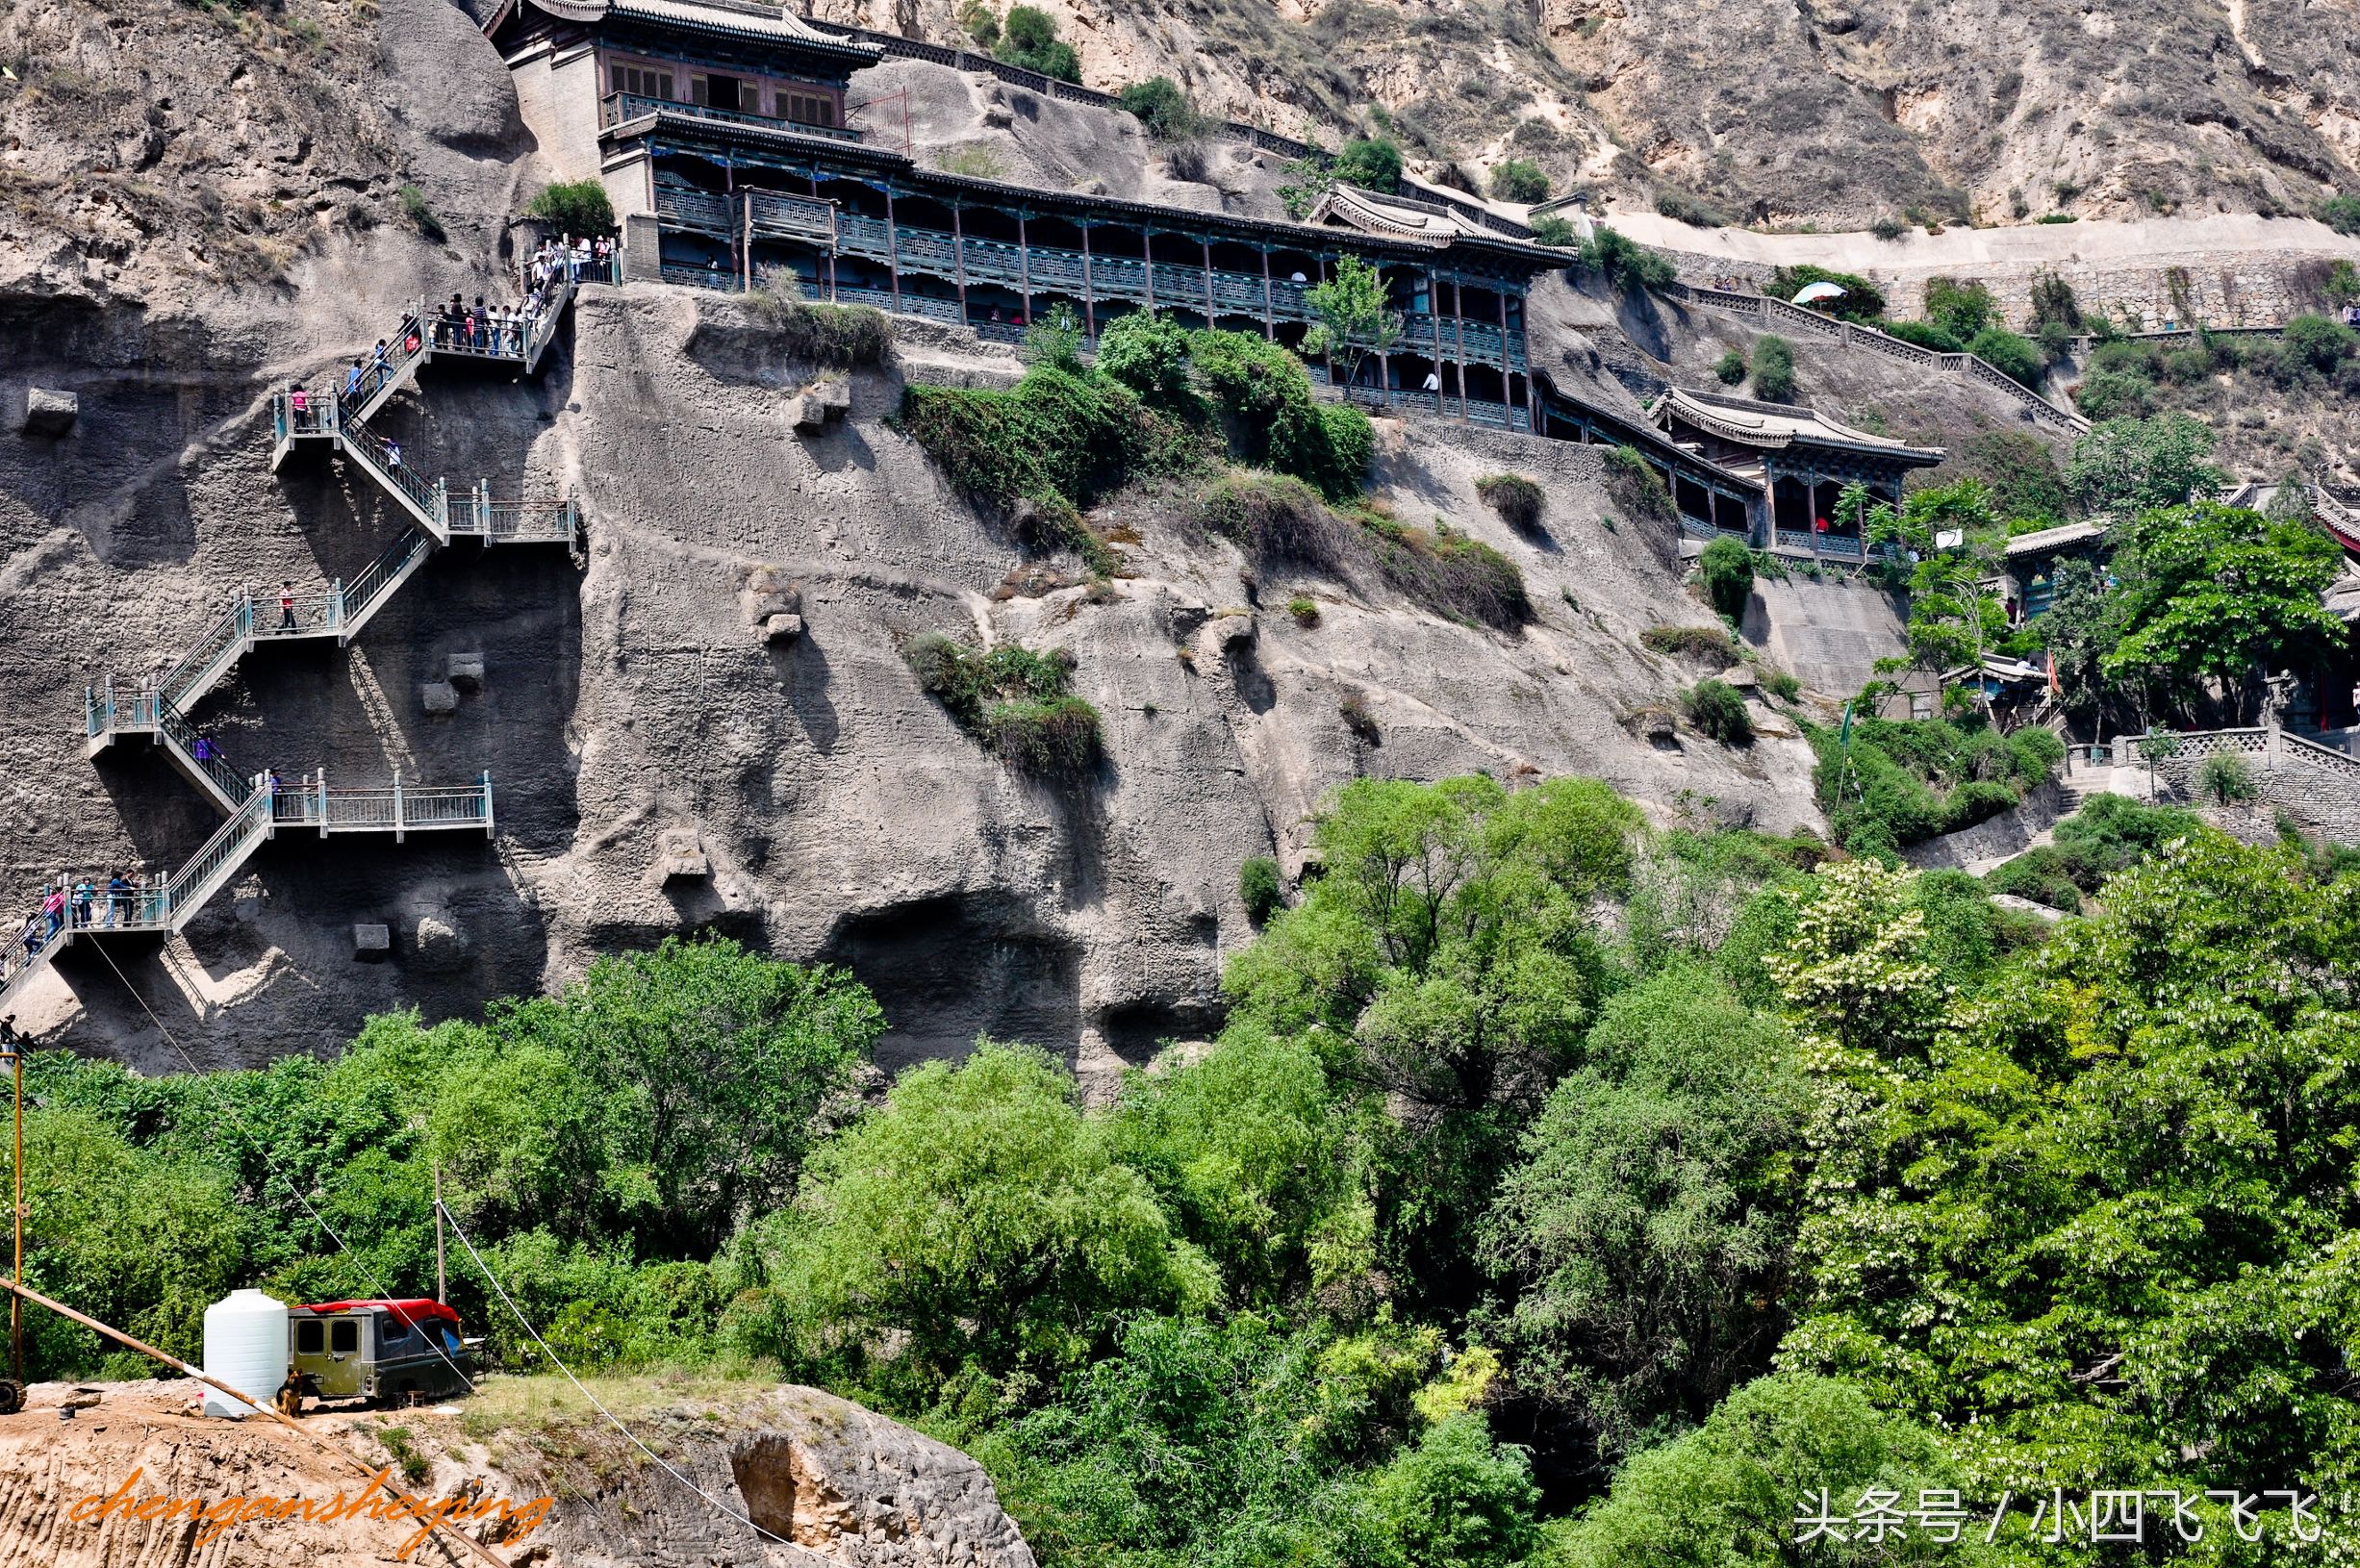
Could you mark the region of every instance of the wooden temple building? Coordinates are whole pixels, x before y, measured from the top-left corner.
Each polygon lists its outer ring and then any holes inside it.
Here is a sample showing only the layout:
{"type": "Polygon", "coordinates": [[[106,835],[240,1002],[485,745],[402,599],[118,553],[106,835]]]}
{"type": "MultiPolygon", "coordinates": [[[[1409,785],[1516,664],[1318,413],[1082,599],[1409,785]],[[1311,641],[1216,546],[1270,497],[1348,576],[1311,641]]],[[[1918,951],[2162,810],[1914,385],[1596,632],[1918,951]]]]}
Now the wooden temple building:
{"type": "MultiPolygon", "coordinates": [[[[1069,306],[1091,341],[1120,314],[1152,309],[1187,325],[1251,331],[1298,349],[1317,318],[1306,295],[1349,255],[1379,268],[1404,330],[1384,351],[1365,353],[1341,394],[1363,404],[1637,449],[1666,481],[1690,534],[1738,534],[1759,547],[1860,560],[1857,526],[1814,527],[1844,480],[1860,477],[1880,496],[1897,496],[1901,472],[1942,456],[1852,430],[1811,411],[1673,390],[1653,406],[1652,422],[1601,409],[1535,372],[1527,342],[1527,298],[1535,278],[1565,264],[1565,254],[1477,223],[1443,203],[1333,186],[1299,224],[1024,186],[929,169],[866,128],[852,77],[883,57],[880,46],[753,0],[503,0],[485,29],[514,76],[522,114],[559,180],[600,180],[619,216],[622,278],[743,291],[790,273],[804,296],[926,317],[1013,342],[1042,312],[1069,306]]],[[[1339,384],[1337,362],[1310,360],[1313,380],[1339,384]]]]}
{"type": "Polygon", "coordinates": [[[1741,532],[1754,545],[1786,553],[1859,561],[1865,557],[1859,518],[1843,516],[1837,498],[1849,484],[1862,484],[1871,500],[1898,504],[1905,476],[1911,469],[1938,466],[1946,456],[1942,449],[1916,447],[1846,425],[1813,409],[1672,387],[1658,397],[1649,410],[1662,434],[1677,447],[1711,464],[1716,471],[1748,486],[1760,499],[1753,517],[1739,518],[1722,496],[1688,475],[1670,475],[1674,498],[1684,518],[1708,521],[1718,531],[1741,532]]]}
{"type": "Polygon", "coordinates": [[[522,113],[559,179],[600,179],[623,227],[623,276],[736,289],[754,287],[775,269],[791,271],[807,296],[934,318],[1011,341],[1053,304],[1070,306],[1091,339],[1119,314],[1155,309],[1187,325],[1253,331],[1296,347],[1316,319],[1305,296],[1347,254],[1378,266],[1404,318],[1401,341],[1362,360],[1348,396],[1529,431],[1534,390],[1526,344],[1525,301],[1534,276],[1564,264],[1561,253],[1466,222],[1438,204],[1338,190],[1304,223],[1271,221],[1072,191],[1042,190],[927,168],[862,130],[850,79],[881,52],[780,10],[739,0],[506,0],[485,29],[516,79],[522,113]]]}

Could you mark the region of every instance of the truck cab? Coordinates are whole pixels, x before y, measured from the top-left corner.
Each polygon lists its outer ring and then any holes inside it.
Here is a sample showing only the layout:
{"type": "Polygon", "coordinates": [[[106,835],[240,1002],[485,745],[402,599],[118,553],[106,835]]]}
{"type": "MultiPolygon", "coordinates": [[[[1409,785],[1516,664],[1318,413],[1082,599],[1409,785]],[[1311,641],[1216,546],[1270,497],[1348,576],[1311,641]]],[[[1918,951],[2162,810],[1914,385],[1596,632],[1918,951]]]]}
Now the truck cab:
{"type": "Polygon", "coordinates": [[[280,1405],[299,1408],[306,1396],[326,1401],[360,1400],[374,1404],[414,1404],[457,1396],[466,1390],[472,1360],[456,1313],[448,1305],[425,1299],[336,1302],[292,1307],[289,1311],[290,1370],[280,1405]]]}

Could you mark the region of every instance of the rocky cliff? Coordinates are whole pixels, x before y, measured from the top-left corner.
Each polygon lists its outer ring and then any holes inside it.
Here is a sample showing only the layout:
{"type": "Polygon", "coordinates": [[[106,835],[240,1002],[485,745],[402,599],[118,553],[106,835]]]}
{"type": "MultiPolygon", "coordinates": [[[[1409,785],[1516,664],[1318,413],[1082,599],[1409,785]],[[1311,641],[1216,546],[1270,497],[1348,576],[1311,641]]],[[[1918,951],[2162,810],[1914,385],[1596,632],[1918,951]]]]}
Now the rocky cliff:
{"type": "MultiPolygon", "coordinates": [[[[1252,937],[1235,887],[1239,861],[1268,851],[1297,870],[1319,801],[1354,775],[1597,774],[1666,813],[1809,826],[1808,750],[1776,715],[1752,749],[1729,750],[1671,724],[1680,691],[1703,674],[1638,646],[1648,624],[1710,620],[1687,590],[1669,532],[1617,514],[1593,449],[1436,425],[1385,422],[1374,500],[1406,524],[1464,530],[1519,563],[1538,617],[1510,635],[1418,607],[1380,582],[1305,574],[1256,581],[1235,549],[1197,528],[1186,490],[1129,495],[1108,518],[1124,569],[1103,589],[966,503],[888,420],[905,378],[1006,381],[1019,366],[963,335],[903,323],[892,364],[851,379],[850,418],[817,437],[796,432],[797,397],[813,375],[743,306],[666,287],[588,293],[540,376],[523,384],[436,371],[377,418],[422,473],[579,496],[589,518],[586,561],[550,546],[442,551],[348,649],[261,648],[193,716],[238,766],[347,782],[495,780],[500,826],[493,840],[275,841],[188,931],[154,954],[76,951],[17,1010],[55,1039],[171,1069],[165,1029],[211,1064],[336,1049],[368,1011],[416,1004],[436,1017],[563,980],[598,952],[687,929],[722,929],[783,956],[850,963],[885,999],[891,1060],[961,1049],[980,1030],[1045,1042],[1097,1074],[1215,1024],[1221,958],[1252,937]],[[926,630],[1073,651],[1079,690],[1105,715],[1109,761],[1078,789],[1030,783],[977,748],[918,687],[899,649],[926,630]],[[1551,492],[1539,528],[1518,533],[1477,498],[1477,478],[1526,472],[1551,492]],[[765,642],[759,623],[797,602],[801,637],[765,642]],[[452,659],[483,672],[450,707],[452,659]],[[359,948],[354,926],[381,924],[391,949],[359,948]]],[[[233,584],[349,577],[406,526],[357,475],[317,458],[270,473],[266,389],[361,352],[409,298],[495,287],[508,212],[536,176],[497,63],[459,14],[418,2],[439,104],[418,102],[394,13],[313,60],[205,14],[170,24],[225,77],[243,60],[262,98],[247,116],[165,138],[161,158],[191,171],[296,120],[299,92],[366,81],[351,119],[382,128],[382,145],[342,129],[254,190],[258,203],[367,205],[376,221],[312,220],[270,276],[233,278],[184,254],[214,230],[165,212],[155,240],[97,267],[47,207],[9,234],[0,303],[25,329],[0,338],[0,386],[74,391],[80,417],[63,436],[0,427],[0,670],[16,698],[6,719],[7,886],[25,891],[57,869],[175,865],[218,820],[151,751],[82,756],[82,687],[184,646],[233,584]],[[402,215],[401,185],[418,186],[444,240],[402,215]]],[[[1053,103],[1011,114],[996,87],[924,66],[925,139],[989,143],[1010,171],[1071,180],[1073,149],[1105,136],[1095,177],[1128,192],[1256,207],[1272,171],[1246,159],[1182,182],[1109,113],[1053,103]]],[[[1618,325],[1579,300],[1536,311],[1535,363],[1628,409],[1618,325]]],[[[121,89],[181,99],[147,63],[171,52],[108,47],[121,89]]],[[[237,163],[218,184],[266,179],[237,163]]]]}
{"type": "MultiPolygon", "coordinates": [[[[724,1567],[783,1562],[837,1568],[1032,1568],[1034,1558],[981,1468],[963,1454],[817,1388],[742,1383],[601,1383],[603,1398],[675,1473],[668,1474],[555,1379],[492,1380],[460,1406],[356,1415],[314,1412],[305,1428],[390,1473],[391,1488],[429,1501],[463,1495],[510,1501],[518,1510],[547,1497],[546,1522],[516,1540],[504,1537],[496,1511],[468,1530],[515,1563],[553,1568],[687,1562],[724,1567]]],[[[104,1384],[95,1403],[67,1385],[35,1385],[24,1413],[0,1424],[0,1560],[72,1568],[140,1568],[195,1561],[230,1568],[300,1562],[333,1568],[393,1561],[419,1527],[404,1519],[317,1521],[316,1511],[370,1484],[327,1448],[258,1417],[237,1422],[196,1415],[197,1382],[104,1384]],[[158,1497],[199,1500],[212,1510],[227,1500],[294,1499],[316,1505],[315,1517],[279,1519],[257,1512],[214,1535],[232,1508],[207,1520],[71,1516],[79,1500],[112,1495],[131,1481],[127,1502],[158,1497]],[[69,1425],[55,1413],[68,1400],[83,1404],[69,1425]]],[[[481,1562],[441,1538],[407,1556],[415,1562],[481,1562]]]]}
{"type": "MultiPolygon", "coordinates": [[[[1534,157],[1567,188],[1643,207],[1667,194],[1684,210],[1747,222],[1853,229],[1913,210],[1937,221],[2019,222],[2055,210],[2108,217],[2211,212],[2307,212],[2321,196],[2360,177],[2360,76],[2351,55],[2357,14],[2349,0],[2289,9],[2220,0],[1923,4],[1883,0],[1771,7],[1741,0],[1537,0],[1523,6],[1420,0],[1213,0],[1181,6],[1125,0],[1044,0],[1080,54],[1086,83],[1109,89],[1160,72],[1184,83],[1205,107],[1295,136],[1392,128],[1431,176],[1474,184],[1503,156],[1534,157]]],[[[965,41],[960,0],[817,0],[815,15],[938,41],[965,41]]]]}

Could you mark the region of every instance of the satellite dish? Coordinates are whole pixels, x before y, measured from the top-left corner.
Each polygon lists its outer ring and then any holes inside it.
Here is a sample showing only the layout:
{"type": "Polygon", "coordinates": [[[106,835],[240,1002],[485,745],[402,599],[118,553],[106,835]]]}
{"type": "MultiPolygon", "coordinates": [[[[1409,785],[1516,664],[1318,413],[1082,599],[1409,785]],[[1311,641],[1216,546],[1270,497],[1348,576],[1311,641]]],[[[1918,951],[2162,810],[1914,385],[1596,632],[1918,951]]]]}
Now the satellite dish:
{"type": "Polygon", "coordinates": [[[1831,282],[1819,281],[1808,285],[1794,295],[1791,302],[1797,305],[1807,305],[1844,296],[1849,291],[1831,282]]]}

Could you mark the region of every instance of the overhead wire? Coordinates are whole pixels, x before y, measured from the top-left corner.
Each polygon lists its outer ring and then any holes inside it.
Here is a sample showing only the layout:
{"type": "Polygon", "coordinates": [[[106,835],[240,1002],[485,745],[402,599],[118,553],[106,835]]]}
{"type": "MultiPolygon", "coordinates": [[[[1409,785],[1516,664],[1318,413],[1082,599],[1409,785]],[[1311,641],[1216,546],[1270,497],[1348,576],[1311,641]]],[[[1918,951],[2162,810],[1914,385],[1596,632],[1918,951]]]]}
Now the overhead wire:
{"type": "MultiPolygon", "coordinates": [[[[380,1300],[393,1300],[389,1288],[361,1253],[354,1250],[316,1208],[298,1184],[287,1176],[272,1157],[268,1145],[238,1117],[226,1095],[216,1097],[216,1106],[231,1113],[229,1118],[262,1155],[266,1168],[290,1192],[314,1223],[334,1242],[340,1253],[350,1259],[368,1280],[380,1300]]],[[[204,1071],[128,979],[103,943],[91,943],[168,1044],[186,1064],[192,1077],[203,1079],[204,1071]]],[[[420,1329],[420,1336],[471,1393],[477,1386],[433,1333],[420,1329]]]]}
{"type": "Polygon", "coordinates": [[[594,1409],[670,1477],[719,1512],[748,1528],[767,1541],[804,1552],[809,1550],[771,1531],[703,1489],[647,1444],[591,1392],[540,1335],[471,1244],[470,1239],[445,1207],[443,1212],[445,1222],[504,1305],[544,1354],[594,1409]]]}
{"type": "MultiPolygon", "coordinates": [[[[599,1401],[550,1348],[520,1309],[445,1204],[436,1202],[437,1211],[504,1305],[541,1352],[601,1416],[667,1475],[724,1516],[755,1532],[761,1539],[817,1557],[822,1555],[770,1530],[709,1493],[661,1456],[599,1401]]],[[[393,1299],[382,1280],[317,1210],[293,1181],[288,1180],[268,1152],[268,1147],[242,1125],[239,1129],[251,1138],[271,1173],[282,1180],[312,1219],[368,1277],[383,1299],[393,1299]]],[[[102,944],[92,944],[193,1075],[202,1078],[203,1071],[123,973],[102,944]]],[[[429,1333],[426,1341],[473,1392],[474,1384],[429,1333]]]]}

